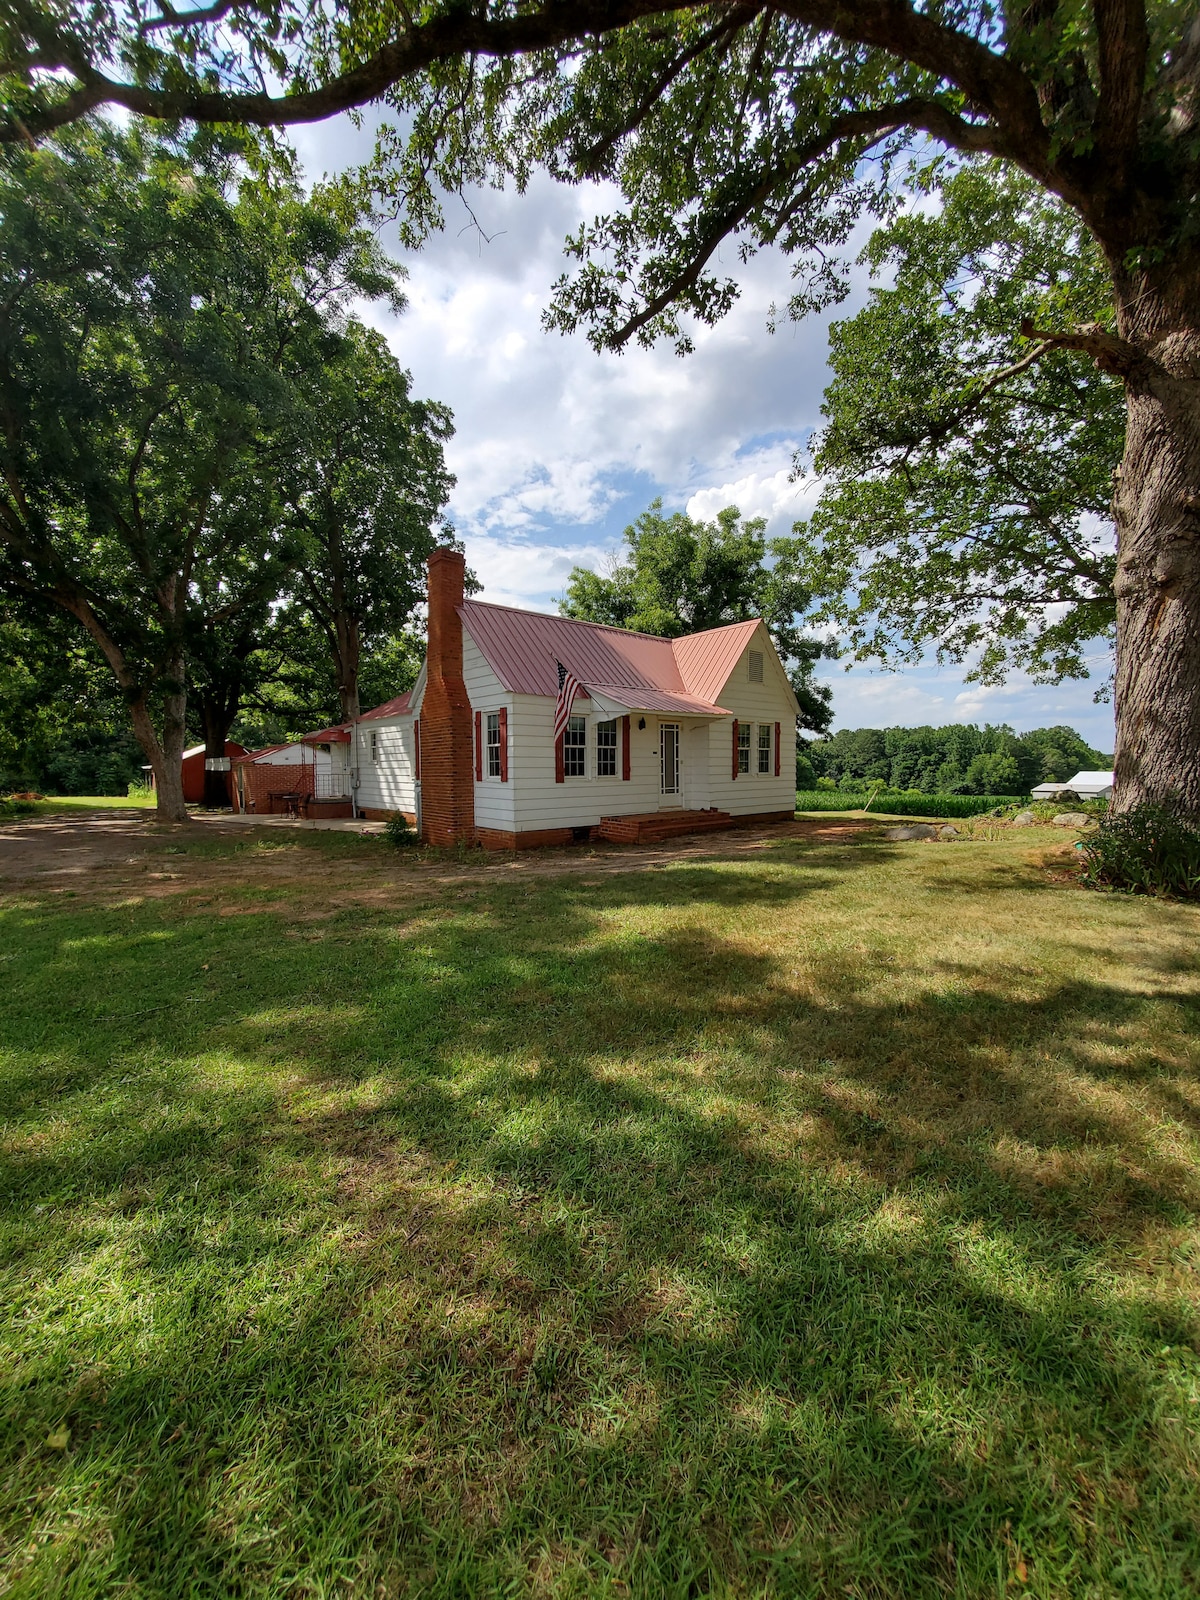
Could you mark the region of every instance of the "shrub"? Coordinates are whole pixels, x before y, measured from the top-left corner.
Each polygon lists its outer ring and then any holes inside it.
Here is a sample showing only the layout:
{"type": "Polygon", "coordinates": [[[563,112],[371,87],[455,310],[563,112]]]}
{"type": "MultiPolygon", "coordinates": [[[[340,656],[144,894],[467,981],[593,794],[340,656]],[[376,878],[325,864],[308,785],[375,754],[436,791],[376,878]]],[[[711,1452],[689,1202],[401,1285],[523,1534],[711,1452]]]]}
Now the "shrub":
{"type": "Polygon", "coordinates": [[[416,832],[410,825],[402,813],[392,812],[384,824],[384,837],[394,848],[407,848],[415,845],[419,842],[416,832]]]}
{"type": "Polygon", "coordinates": [[[1172,812],[1149,803],[1119,816],[1103,818],[1097,831],[1081,847],[1084,863],[1083,882],[1090,887],[1114,888],[1125,892],[1200,898],[1200,832],[1180,821],[1172,812]]]}

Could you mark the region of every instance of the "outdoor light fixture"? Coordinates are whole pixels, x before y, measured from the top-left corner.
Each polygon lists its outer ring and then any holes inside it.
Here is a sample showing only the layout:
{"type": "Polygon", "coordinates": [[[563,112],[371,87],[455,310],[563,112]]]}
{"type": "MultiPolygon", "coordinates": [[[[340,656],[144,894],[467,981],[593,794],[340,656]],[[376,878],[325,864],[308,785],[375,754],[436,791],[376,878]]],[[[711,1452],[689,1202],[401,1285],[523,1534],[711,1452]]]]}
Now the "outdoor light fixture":
{"type": "Polygon", "coordinates": [[[638,723],[638,727],[639,731],[644,730],[646,726],[646,721],[644,717],[640,717],[638,723]]]}

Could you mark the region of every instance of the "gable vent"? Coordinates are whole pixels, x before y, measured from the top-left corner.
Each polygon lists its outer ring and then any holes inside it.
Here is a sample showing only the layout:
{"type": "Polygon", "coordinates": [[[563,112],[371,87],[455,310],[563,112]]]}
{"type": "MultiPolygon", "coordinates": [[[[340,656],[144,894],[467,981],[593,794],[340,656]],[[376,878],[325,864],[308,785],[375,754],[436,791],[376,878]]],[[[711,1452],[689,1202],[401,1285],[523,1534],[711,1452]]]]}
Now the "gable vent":
{"type": "Polygon", "coordinates": [[[748,673],[749,681],[753,683],[762,683],[764,679],[764,652],[751,650],[748,655],[748,673]]]}

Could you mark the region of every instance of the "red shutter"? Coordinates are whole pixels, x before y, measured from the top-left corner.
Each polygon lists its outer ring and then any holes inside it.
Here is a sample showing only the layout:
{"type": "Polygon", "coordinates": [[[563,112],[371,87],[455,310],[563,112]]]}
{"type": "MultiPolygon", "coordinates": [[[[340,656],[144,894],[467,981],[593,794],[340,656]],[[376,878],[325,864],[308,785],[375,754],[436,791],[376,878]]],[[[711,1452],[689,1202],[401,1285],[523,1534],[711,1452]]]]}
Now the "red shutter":
{"type": "Polygon", "coordinates": [[[738,773],[738,747],[739,723],[735,718],[732,723],[732,778],[736,780],[738,773]]]}
{"type": "Polygon", "coordinates": [[[777,721],[774,726],[775,750],[774,773],[777,778],[781,773],[781,751],[780,746],[781,724],[777,721]]]}
{"type": "Polygon", "coordinates": [[[630,717],[626,714],[622,719],[622,781],[629,781],[631,776],[631,750],[630,717]]]}
{"type": "Polygon", "coordinates": [[[499,712],[499,735],[500,779],[503,783],[508,781],[508,741],[507,708],[502,707],[499,712]]]}
{"type": "Polygon", "coordinates": [[[414,775],[416,782],[421,780],[421,752],[420,723],[419,719],[414,719],[414,775]]]}
{"type": "Polygon", "coordinates": [[[555,783],[565,783],[563,736],[560,734],[555,741],[555,783]]]}
{"type": "Polygon", "coordinates": [[[476,711],[474,716],[475,738],[475,773],[476,781],[481,781],[483,774],[482,714],[480,711],[476,711]]]}

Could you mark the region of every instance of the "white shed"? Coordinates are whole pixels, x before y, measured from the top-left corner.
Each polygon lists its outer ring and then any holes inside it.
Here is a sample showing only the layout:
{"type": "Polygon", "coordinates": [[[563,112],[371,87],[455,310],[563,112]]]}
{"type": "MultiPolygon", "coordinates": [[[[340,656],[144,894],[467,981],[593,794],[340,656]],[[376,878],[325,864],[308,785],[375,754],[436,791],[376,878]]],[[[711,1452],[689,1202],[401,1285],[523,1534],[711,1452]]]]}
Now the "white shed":
{"type": "Polygon", "coordinates": [[[1055,799],[1061,794],[1069,792],[1083,799],[1106,798],[1111,794],[1114,776],[1111,771],[1085,771],[1077,773],[1068,783],[1044,783],[1034,787],[1031,792],[1033,799],[1055,799]]]}

